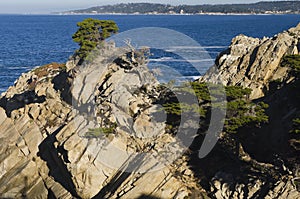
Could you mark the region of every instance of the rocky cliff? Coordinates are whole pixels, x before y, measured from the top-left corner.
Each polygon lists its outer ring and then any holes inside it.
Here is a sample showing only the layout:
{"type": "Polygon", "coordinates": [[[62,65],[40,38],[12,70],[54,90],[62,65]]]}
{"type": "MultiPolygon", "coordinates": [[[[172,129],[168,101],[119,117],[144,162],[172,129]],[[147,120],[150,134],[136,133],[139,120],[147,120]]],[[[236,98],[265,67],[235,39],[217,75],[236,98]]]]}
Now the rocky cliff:
{"type": "MultiPolygon", "coordinates": [[[[216,59],[215,64],[199,81],[210,82],[216,82],[221,81],[224,85],[231,86],[241,86],[252,90],[249,98],[256,102],[266,102],[269,106],[266,112],[269,117],[268,123],[259,127],[250,126],[241,128],[237,135],[224,134],[225,136],[219,140],[215,153],[211,157],[207,157],[206,161],[195,160],[196,164],[207,163],[213,164],[219,162],[214,160],[217,156],[224,161],[223,166],[221,170],[218,166],[209,178],[213,177],[209,185],[213,184],[213,197],[220,198],[299,198],[299,188],[298,184],[299,174],[299,149],[298,144],[299,136],[292,133],[293,125],[293,119],[299,117],[300,113],[300,106],[298,93],[300,84],[299,79],[299,74],[296,75],[291,66],[296,64],[296,60],[293,64],[284,64],[285,57],[290,56],[298,60],[300,49],[300,25],[278,34],[271,38],[253,38],[242,35],[233,38],[232,42],[228,49],[221,53],[216,59]],[[250,171],[243,165],[245,160],[252,165],[250,171]],[[230,163],[235,159],[237,166],[230,163]],[[224,156],[232,156],[228,158],[221,157],[221,153],[224,156]],[[227,151],[225,154],[221,150],[227,151]],[[247,177],[243,175],[247,172],[247,177]],[[226,161],[229,161],[226,167],[226,161]],[[228,151],[233,145],[234,147],[228,151]]],[[[209,168],[204,168],[208,173],[215,169],[209,168]]]]}
{"type": "MultiPolygon", "coordinates": [[[[166,94],[166,89],[160,86],[153,73],[147,69],[146,49],[137,50],[130,47],[117,48],[111,43],[101,47],[95,54],[97,58],[78,66],[75,58],[64,64],[54,63],[40,67],[22,75],[6,92],[1,95],[0,104],[0,198],[208,198],[300,198],[299,190],[298,151],[293,151],[287,145],[290,122],[279,123],[288,120],[299,112],[299,102],[290,97],[294,85],[300,83],[288,72],[290,68],[279,66],[283,55],[299,53],[300,26],[269,39],[255,39],[244,36],[234,38],[231,46],[217,58],[216,65],[201,80],[214,81],[219,78],[227,85],[240,85],[254,89],[251,98],[270,102],[270,124],[261,128],[251,127],[242,129],[237,136],[223,132],[214,150],[205,159],[198,159],[197,151],[192,148],[183,152],[179,139],[171,133],[165,133],[174,130],[165,124],[166,115],[161,113],[162,106],[159,102],[162,95],[166,94]],[[270,81],[281,79],[286,85],[270,94],[270,81]],[[272,112],[283,104],[289,105],[281,112],[272,112]],[[284,150],[273,150],[282,144],[286,144],[284,150]],[[269,148],[265,147],[268,142],[273,143],[269,148]],[[291,98],[281,100],[284,95],[291,98]],[[283,123],[289,127],[278,127],[283,123]],[[273,118],[277,113],[282,116],[273,118]],[[291,159],[283,159],[286,155],[291,159]],[[278,145],[276,139],[281,139],[278,145]],[[273,154],[279,154],[275,159],[273,154]]],[[[185,121],[189,127],[195,125],[190,121],[185,121]]],[[[194,144],[198,146],[200,142],[196,138],[194,144]]],[[[199,138],[203,135],[200,129],[199,138]]]]}
{"type": "Polygon", "coordinates": [[[167,150],[176,150],[176,140],[170,135],[164,134],[165,124],[150,118],[157,108],[153,103],[159,94],[156,90],[157,81],[147,68],[143,59],[143,53],[136,52],[129,48],[116,48],[110,44],[100,49],[100,55],[96,61],[82,66],[77,66],[71,61],[66,65],[51,64],[36,69],[23,75],[2,95],[0,113],[1,122],[0,135],[1,148],[0,167],[0,198],[11,198],[121,198],[135,198],[144,197],[149,195],[160,198],[182,198],[190,196],[200,197],[206,192],[201,189],[188,166],[184,156],[174,162],[159,161],[165,163],[155,170],[156,163],[155,158],[164,158],[160,154],[167,150]],[[144,134],[149,135],[149,139],[145,138],[144,134]],[[143,154],[135,157],[136,153],[143,154]]]}
{"type": "Polygon", "coordinates": [[[271,38],[265,38],[261,39],[257,38],[252,38],[244,35],[240,35],[234,38],[229,48],[218,56],[215,62],[216,66],[211,68],[203,77],[202,80],[208,80],[214,82],[221,81],[226,85],[237,85],[253,89],[251,96],[252,99],[256,99],[265,95],[269,89],[269,83],[275,80],[288,81],[288,69],[287,67],[282,67],[280,63],[284,55],[298,54],[300,50],[300,23],[298,26],[278,34],[271,38]]]}

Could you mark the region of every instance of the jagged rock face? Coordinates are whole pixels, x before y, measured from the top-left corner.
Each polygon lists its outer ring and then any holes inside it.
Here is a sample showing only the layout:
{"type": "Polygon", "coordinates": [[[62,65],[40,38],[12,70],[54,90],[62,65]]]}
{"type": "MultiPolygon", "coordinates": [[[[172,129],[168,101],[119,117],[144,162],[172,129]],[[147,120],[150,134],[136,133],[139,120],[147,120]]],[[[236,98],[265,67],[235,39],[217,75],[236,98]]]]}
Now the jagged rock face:
{"type": "MultiPolygon", "coordinates": [[[[229,174],[218,172],[211,181],[208,190],[202,189],[195,174],[200,175],[199,171],[192,171],[188,163],[190,158],[182,154],[182,149],[176,137],[165,133],[165,114],[157,116],[162,107],[155,103],[161,90],[157,88],[158,82],[148,69],[141,52],[127,47],[117,48],[110,43],[101,48],[96,59],[80,66],[76,64],[76,59],[72,59],[63,67],[52,65],[23,74],[0,98],[0,198],[142,198],[148,196],[160,198],[205,198],[208,191],[213,198],[242,198],[254,196],[264,187],[265,182],[257,181],[250,184],[239,183],[229,174]],[[181,154],[173,159],[171,154],[181,154]]],[[[285,78],[287,69],[278,67],[279,59],[286,53],[298,53],[299,49],[298,39],[300,26],[271,39],[260,40],[241,36],[235,38],[229,52],[225,52],[217,60],[220,73],[212,74],[212,70],[203,78],[222,78],[225,84],[241,85],[256,88],[254,98],[263,94],[263,90],[269,80],[281,77],[285,78]],[[263,59],[263,53],[273,56],[272,61],[263,59]]],[[[293,179],[278,180],[274,189],[267,186],[267,197],[298,198],[299,193],[293,184],[293,179]]],[[[187,125],[195,125],[187,121],[187,125]]],[[[246,156],[247,161],[252,158],[246,156]]]]}
{"type": "Polygon", "coordinates": [[[58,69],[50,66],[43,69],[48,73],[47,77],[41,77],[35,70],[22,75],[16,83],[3,94],[0,103],[0,169],[0,197],[11,198],[94,198],[137,198],[149,195],[161,198],[177,198],[194,197],[201,198],[205,192],[201,189],[188,166],[184,156],[173,162],[167,163],[162,167],[145,173],[141,168],[153,168],[153,157],[166,151],[177,150],[176,146],[177,140],[170,135],[164,133],[165,124],[160,121],[153,120],[151,115],[161,107],[151,104],[159,94],[156,89],[157,81],[148,69],[143,61],[135,58],[133,49],[116,48],[112,46],[106,46],[98,60],[83,66],[74,66],[74,63],[68,63],[67,71],[63,69],[58,69]],[[109,134],[97,134],[88,135],[89,130],[99,128],[112,130],[109,134]],[[133,155],[137,153],[144,153],[138,157],[133,155]],[[121,55],[117,60],[116,55],[121,55]]]}
{"type": "Polygon", "coordinates": [[[298,54],[300,51],[300,23],[296,28],[292,28],[271,38],[265,38],[261,39],[253,38],[242,35],[240,35],[234,38],[229,48],[218,56],[216,62],[216,66],[213,67],[199,80],[215,82],[222,81],[226,85],[236,85],[251,88],[253,91],[250,97],[251,99],[255,99],[264,96],[264,93],[267,92],[269,82],[274,80],[288,78],[288,68],[279,66],[283,55],[298,54]]]}
{"type": "MultiPolygon", "coordinates": [[[[210,193],[213,198],[294,198],[300,198],[298,182],[299,176],[299,161],[292,160],[290,163],[289,158],[293,159],[294,150],[289,145],[289,132],[292,126],[291,121],[299,114],[299,101],[295,94],[299,84],[299,80],[290,73],[290,68],[281,66],[280,62],[285,55],[299,54],[300,46],[300,23],[296,28],[292,28],[271,38],[258,39],[240,35],[233,39],[230,47],[224,52],[220,54],[216,61],[216,66],[212,67],[199,81],[203,81],[218,82],[219,79],[226,85],[242,86],[253,90],[250,99],[258,99],[270,105],[267,111],[269,118],[269,123],[259,128],[249,128],[241,129],[236,136],[241,138],[236,140],[241,143],[249,155],[239,154],[237,159],[242,159],[243,163],[252,163],[250,171],[245,171],[245,165],[239,165],[233,169],[233,164],[229,166],[222,165],[224,168],[217,170],[210,177],[210,193]],[[280,80],[284,85],[283,87],[271,90],[272,85],[271,82],[275,80],[280,80]],[[263,175],[266,173],[271,173],[266,176],[263,175]]],[[[240,150],[234,149],[228,150],[230,141],[221,136],[219,142],[221,149],[228,151],[224,155],[234,158],[232,154],[240,150]]],[[[217,155],[221,156],[219,150],[217,155]]]]}
{"type": "MultiPolygon", "coordinates": [[[[262,197],[261,192],[264,186],[269,186],[265,184],[267,183],[261,181],[257,179],[253,179],[249,184],[236,183],[231,174],[229,174],[222,172],[218,172],[214,177],[211,182],[211,190],[214,197],[218,199],[227,198],[239,198],[248,199],[258,197],[262,197]]],[[[270,190],[266,189],[264,198],[269,199],[278,198],[293,199],[299,197],[299,192],[295,185],[292,177],[291,177],[281,181],[276,182],[274,187],[270,190]]]]}

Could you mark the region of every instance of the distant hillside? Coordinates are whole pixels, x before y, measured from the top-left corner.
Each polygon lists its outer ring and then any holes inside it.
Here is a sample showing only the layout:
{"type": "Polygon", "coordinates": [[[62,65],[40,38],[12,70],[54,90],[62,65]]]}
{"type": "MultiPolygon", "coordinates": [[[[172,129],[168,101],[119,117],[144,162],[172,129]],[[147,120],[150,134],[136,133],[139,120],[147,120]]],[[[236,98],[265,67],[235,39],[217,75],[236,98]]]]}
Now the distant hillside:
{"type": "Polygon", "coordinates": [[[300,13],[300,1],[270,1],[268,2],[261,2],[249,4],[225,4],[211,5],[207,4],[203,5],[181,5],[175,6],[162,4],[142,3],[134,3],[99,6],[85,9],[69,11],[63,12],[63,14],[78,14],[82,13],[99,14],[111,13],[130,14],[191,14],[214,13],[237,13],[269,14],[287,14],[300,13]]]}

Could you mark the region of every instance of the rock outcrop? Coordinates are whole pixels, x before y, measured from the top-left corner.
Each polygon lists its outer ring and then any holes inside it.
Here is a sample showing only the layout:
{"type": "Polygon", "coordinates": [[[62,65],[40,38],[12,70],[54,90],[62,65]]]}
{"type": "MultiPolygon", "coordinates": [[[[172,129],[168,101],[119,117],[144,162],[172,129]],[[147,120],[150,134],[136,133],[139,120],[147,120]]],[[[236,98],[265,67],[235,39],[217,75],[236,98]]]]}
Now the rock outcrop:
{"type": "Polygon", "coordinates": [[[295,95],[299,88],[299,78],[293,74],[290,66],[281,64],[283,59],[286,55],[299,55],[300,49],[300,25],[278,34],[271,38],[265,38],[259,39],[240,35],[234,38],[229,48],[220,54],[216,60],[215,64],[199,81],[213,82],[216,83],[221,81],[225,86],[240,86],[253,89],[249,98],[256,102],[266,102],[269,106],[266,112],[269,117],[269,123],[258,128],[252,127],[244,127],[238,134],[233,136],[223,132],[216,147],[218,151],[214,156],[203,161],[198,162],[211,165],[216,163],[215,159],[220,158],[223,162],[221,170],[219,167],[202,168],[208,172],[213,172],[209,177],[210,197],[216,198],[300,198],[299,185],[299,160],[295,154],[299,153],[299,149],[295,150],[289,143],[292,136],[290,130],[293,125],[293,118],[298,117],[300,113],[299,97],[295,95]],[[273,87],[277,81],[280,86],[273,87]],[[229,157],[223,159],[221,154],[229,157]]]}
{"type": "Polygon", "coordinates": [[[164,159],[163,152],[178,152],[177,140],[169,134],[165,134],[165,124],[154,119],[153,114],[162,107],[152,104],[159,94],[155,87],[158,83],[141,58],[143,53],[129,48],[117,48],[109,44],[99,50],[100,56],[91,63],[80,66],[76,66],[73,61],[66,66],[53,64],[36,69],[21,76],[12,87],[2,95],[0,111],[0,142],[1,146],[0,167],[0,198],[11,198],[111,198],[136,198],[148,196],[163,198],[178,198],[194,197],[201,198],[205,191],[200,188],[183,155],[175,161],[164,159]]]}
{"type": "MultiPolygon", "coordinates": [[[[21,76],[0,98],[0,198],[148,198],[205,198],[210,197],[219,199],[226,198],[299,198],[299,174],[296,170],[292,172],[280,158],[280,163],[258,161],[255,152],[245,140],[251,143],[258,140],[251,138],[262,135],[252,129],[238,142],[235,137],[222,132],[217,145],[210,155],[201,160],[194,157],[198,151],[191,148],[186,151],[181,142],[166,125],[167,116],[159,102],[161,95],[170,92],[162,88],[152,72],[147,67],[147,61],[144,55],[148,49],[134,49],[130,47],[115,47],[113,43],[108,43],[99,48],[85,63],[79,66],[75,56],[66,64],[51,64],[37,68],[21,76]]],[[[268,91],[270,81],[281,79],[285,82],[293,81],[293,77],[289,75],[288,68],[279,66],[282,57],[287,54],[298,54],[300,49],[300,24],[299,26],[272,38],[257,39],[241,36],[234,38],[229,49],[221,54],[216,61],[217,66],[210,69],[201,81],[217,82],[220,78],[225,85],[239,85],[253,89],[252,99],[256,99],[265,95],[268,91]]],[[[284,118],[289,118],[291,109],[297,102],[287,100],[290,106],[283,110],[284,118]]],[[[199,145],[199,138],[205,133],[200,132],[192,144],[199,145]]],[[[192,121],[187,121],[184,128],[188,129],[195,125],[192,121]]],[[[277,92],[278,98],[288,92],[286,91],[277,92]]],[[[269,122],[280,130],[275,124],[282,119],[269,122]]],[[[265,143],[261,141],[257,148],[262,149],[265,143]]],[[[287,101],[280,101],[275,107],[280,106],[287,101]]],[[[275,95],[266,99],[272,101],[275,95]]]]}
{"type": "Polygon", "coordinates": [[[287,55],[298,54],[300,51],[300,23],[298,26],[282,33],[280,33],[271,38],[265,38],[261,39],[248,37],[244,35],[240,35],[234,38],[229,48],[218,56],[215,63],[216,66],[211,68],[201,79],[201,81],[208,81],[215,82],[222,81],[226,85],[234,85],[246,87],[252,89],[251,99],[256,99],[263,96],[269,90],[269,82],[276,80],[282,80],[288,79],[288,68],[279,66],[283,56],[287,55]]]}
{"type": "Polygon", "coordinates": [[[218,172],[214,177],[211,182],[212,186],[211,187],[214,197],[219,199],[224,198],[252,198],[261,197],[261,191],[263,190],[267,193],[262,197],[267,199],[280,198],[291,199],[299,197],[299,192],[296,185],[295,185],[292,177],[274,183],[274,187],[271,189],[265,189],[264,187],[269,186],[265,183],[257,179],[252,179],[252,182],[247,183],[249,184],[238,183],[234,180],[232,175],[226,173],[218,172]]]}

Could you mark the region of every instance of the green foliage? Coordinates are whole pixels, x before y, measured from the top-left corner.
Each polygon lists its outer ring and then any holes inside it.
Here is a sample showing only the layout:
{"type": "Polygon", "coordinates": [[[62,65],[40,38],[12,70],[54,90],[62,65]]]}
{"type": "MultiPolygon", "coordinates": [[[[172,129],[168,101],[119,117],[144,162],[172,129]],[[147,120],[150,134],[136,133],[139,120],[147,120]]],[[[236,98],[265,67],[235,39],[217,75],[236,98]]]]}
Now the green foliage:
{"type": "Polygon", "coordinates": [[[265,113],[265,109],[269,106],[263,102],[256,104],[242,100],[235,100],[233,101],[229,101],[227,104],[227,118],[225,122],[225,128],[226,132],[231,133],[236,133],[237,131],[240,127],[249,126],[254,124],[257,125],[268,122],[268,117],[265,113]]]}
{"type": "Polygon", "coordinates": [[[211,101],[211,99],[209,91],[206,83],[191,82],[191,87],[195,93],[198,98],[199,99],[205,101],[211,101]]]}
{"type": "Polygon", "coordinates": [[[225,128],[226,132],[232,133],[236,133],[239,128],[241,127],[254,125],[258,125],[262,123],[268,122],[268,117],[265,113],[265,109],[268,108],[268,105],[262,102],[256,104],[248,100],[250,94],[251,94],[252,90],[248,88],[244,88],[239,86],[225,86],[227,101],[227,118],[225,122],[225,128]]]}
{"type": "Polygon", "coordinates": [[[216,100],[218,100],[220,96],[224,96],[225,95],[224,91],[224,87],[220,85],[200,82],[190,82],[188,83],[183,85],[179,90],[187,92],[193,95],[195,94],[199,101],[200,102],[206,103],[211,102],[216,102],[216,100]]]}
{"type": "Polygon", "coordinates": [[[206,110],[198,105],[199,104],[192,104],[192,105],[184,103],[180,103],[172,102],[174,103],[169,103],[163,104],[164,110],[165,110],[167,114],[178,115],[178,116],[182,114],[183,113],[198,113],[199,115],[204,117],[206,113],[206,110]]]}
{"type": "Polygon", "coordinates": [[[117,126],[118,125],[114,124],[110,127],[102,128],[102,127],[91,129],[89,129],[85,136],[88,137],[99,137],[103,135],[107,136],[107,135],[115,133],[115,130],[117,126]]]}
{"type": "MultiPolygon", "coordinates": [[[[183,113],[196,113],[203,117],[205,117],[205,116],[207,112],[207,107],[204,107],[199,103],[198,102],[193,104],[182,103],[174,102],[171,101],[163,104],[164,109],[168,115],[169,114],[180,116],[183,113]]],[[[202,104],[208,103],[211,101],[211,97],[208,89],[206,83],[192,82],[188,82],[190,83],[186,83],[181,86],[175,88],[178,92],[182,94],[185,93],[192,96],[196,95],[197,98],[199,102],[203,103],[202,104]]],[[[168,87],[172,87],[170,85],[174,86],[172,81],[171,80],[168,87]]]]}
{"type": "Polygon", "coordinates": [[[296,150],[296,151],[300,151],[300,119],[299,115],[297,115],[299,116],[294,119],[293,118],[292,129],[290,131],[291,135],[290,136],[291,139],[289,140],[290,146],[296,150]]]}
{"type": "MultiPolygon", "coordinates": [[[[227,99],[227,103],[226,118],[225,123],[224,130],[229,133],[236,133],[239,128],[246,126],[259,125],[268,122],[268,117],[265,112],[268,107],[268,105],[262,102],[256,104],[252,102],[248,99],[252,91],[251,89],[238,86],[226,86],[225,89],[227,99]]],[[[215,108],[225,108],[222,100],[218,102],[219,97],[225,96],[224,87],[212,84],[203,83],[195,82],[190,82],[189,85],[186,84],[178,88],[179,91],[188,93],[192,95],[195,94],[198,99],[199,104],[187,104],[175,102],[170,102],[163,104],[164,110],[169,114],[181,116],[180,115],[185,112],[189,112],[200,113],[200,116],[207,117],[210,110],[213,102],[215,108]]]]}
{"type": "Polygon", "coordinates": [[[300,134],[300,118],[297,118],[293,120],[293,128],[291,132],[293,133],[300,134]]]}
{"type": "Polygon", "coordinates": [[[80,47],[80,48],[77,52],[78,56],[82,59],[86,58],[90,52],[96,48],[96,46],[102,42],[113,34],[118,32],[118,27],[114,21],[110,20],[101,20],[89,18],[88,18],[76,24],[79,28],[76,33],[72,36],[74,42],[78,43],[80,47]]]}
{"type": "Polygon", "coordinates": [[[292,74],[298,76],[300,73],[300,55],[288,55],[284,57],[283,58],[281,62],[281,65],[284,66],[290,67],[291,69],[292,74]]]}
{"type": "Polygon", "coordinates": [[[229,101],[239,99],[243,99],[248,98],[252,91],[250,88],[244,88],[237,86],[227,86],[226,88],[225,86],[226,94],[227,98],[229,101]]]}

